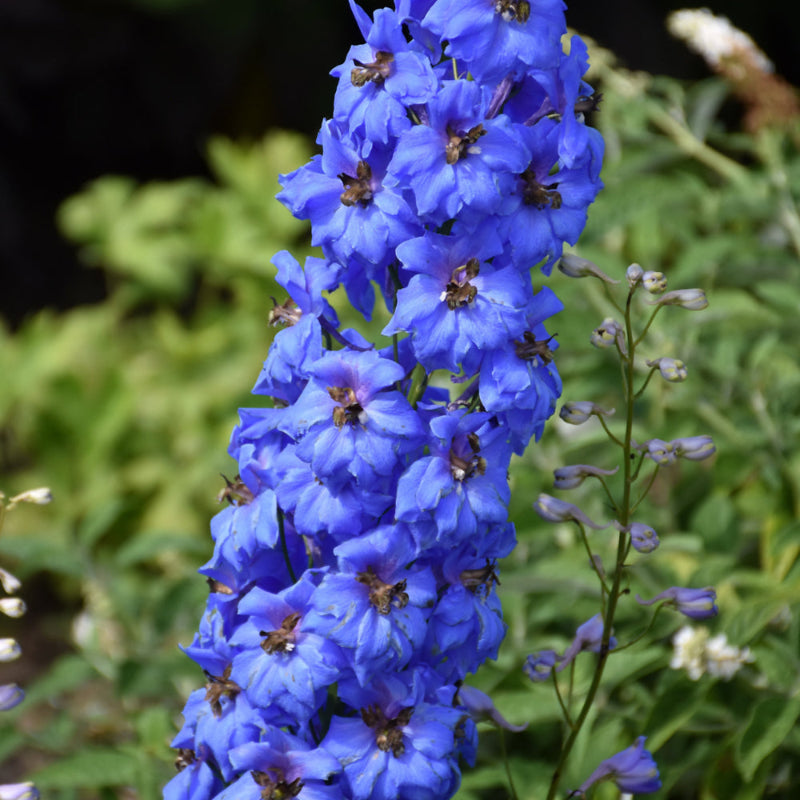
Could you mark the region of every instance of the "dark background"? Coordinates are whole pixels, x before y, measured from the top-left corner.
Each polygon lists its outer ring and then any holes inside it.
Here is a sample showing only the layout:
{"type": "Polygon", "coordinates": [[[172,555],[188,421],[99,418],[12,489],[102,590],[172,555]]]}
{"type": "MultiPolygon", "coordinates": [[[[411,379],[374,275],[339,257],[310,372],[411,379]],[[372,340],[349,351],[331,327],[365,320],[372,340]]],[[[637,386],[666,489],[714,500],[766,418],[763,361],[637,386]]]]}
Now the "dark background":
{"type": "MultiPolygon", "coordinates": [[[[52,218],[59,203],[93,178],[107,173],[130,174],[141,180],[204,174],[203,145],[211,134],[256,138],[273,126],[302,130],[312,137],[332,107],[334,81],[326,73],[343,59],[349,46],[361,41],[345,0],[1,0],[0,11],[0,315],[13,326],[40,307],[66,307],[103,298],[100,274],[82,269],[71,247],[59,237],[52,218]]],[[[709,74],[705,64],[665,31],[666,13],[685,4],[669,0],[572,0],[567,15],[569,25],[615,51],[627,67],[691,79],[709,74]]],[[[777,3],[754,4],[751,0],[720,0],[711,8],[751,34],[792,84],[800,85],[800,67],[795,56],[799,6],[779,11],[777,3]]],[[[375,0],[362,3],[369,12],[388,3],[375,0]]]]}

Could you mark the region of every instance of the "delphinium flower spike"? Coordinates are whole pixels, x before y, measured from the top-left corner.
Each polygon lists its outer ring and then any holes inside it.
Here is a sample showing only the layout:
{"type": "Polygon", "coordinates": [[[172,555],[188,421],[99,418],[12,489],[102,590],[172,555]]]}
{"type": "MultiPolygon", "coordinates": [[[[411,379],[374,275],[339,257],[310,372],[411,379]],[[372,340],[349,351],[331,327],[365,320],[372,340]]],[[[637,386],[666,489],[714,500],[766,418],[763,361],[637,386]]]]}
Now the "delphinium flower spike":
{"type": "Polygon", "coordinates": [[[278,282],[291,296],[274,302],[270,322],[281,326],[254,389],[271,407],[242,409],[229,450],[239,469],[220,495],[231,504],[212,521],[214,553],[202,570],[212,589],[198,633],[186,652],[206,674],[206,687],[192,694],[184,710],[185,724],[175,740],[180,772],[165,789],[166,798],[326,798],[391,800],[403,796],[445,800],[459,788],[461,761],[475,761],[476,715],[502,719],[485,698],[461,685],[466,676],[496,654],[505,632],[498,593],[498,561],[513,550],[516,532],[508,519],[510,458],[523,452],[553,413],[562,387],[553,359],[558,345],[545,326],[562,304],[530,271],[537,265],[548,275],[566,243],[575,244],[600,184],[603,138],[585,124],[587,49],[576,36],[565,53],[560,39],[566,31],[562,0],[541,3],[434,0],[401,0],[371,17],[352,0],[349,4],[364,39],[332,73],[338,81],[332,113],[319,132],[320,155],[281,179],[279,198],[298,218],[310,220],[312,241],[323,253],[301,265],[286,251],[274,256],[278,282]],[[366,320],[373,314],[376,285],[391,315],[382,341],[370,342],[357,330],[340,330],[339,318],[322,294],[341,287],[366,320]]]}

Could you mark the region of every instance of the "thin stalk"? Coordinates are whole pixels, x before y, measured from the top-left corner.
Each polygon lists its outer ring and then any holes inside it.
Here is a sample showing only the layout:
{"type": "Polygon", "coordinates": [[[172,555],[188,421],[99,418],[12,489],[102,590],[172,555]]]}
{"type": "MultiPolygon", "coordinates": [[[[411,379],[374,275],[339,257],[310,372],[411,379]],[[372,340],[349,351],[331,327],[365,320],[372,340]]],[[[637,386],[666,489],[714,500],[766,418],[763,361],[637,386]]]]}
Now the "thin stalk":
{"type": "Polygon", "coordinates": [[[505,741],[504,731],[502,727],[499,729],[502,755],[506,773],[509,785],[509,789],[511,800],[519,800],[519,798],[514,783],[512,774],[509,763],[505,741]]]}
{"type": "MultiPolygon", "coordinates": [[[[610,642],[614,617],[619,599],[625,559],[628,549],[628,534],[620,532],[618,537],[617,556],[613,582],[604,615],[604,629],[595,671],[587,694],[571,732],[564,744],[552,778],[547,800],[554,800],[562,777],[565,765],[591,709],[600,686],[605,667],[610,651],[610,642]]],[[[628,525],[630,516],[632,484],[633,480],[630,460],[633,424],[634,399],[632,388],[633,383],[635,343],[632,333],[631,312],[632,292],[628,292],[625,313],[626,336],[631,351],[625,363],[627,375],[625,391],[626,415],[623,457],[624,480],[619,522],[622,528],[628,525]]]]}
{"type": "Polygon", "coordinates": [[[293,584],[297,583],[297,579],[292,566],[285,535],[284,517],[282,511],[278,507],[277,512],[279,531],[279,538],[283,555],[291,580],[293,584]]]}
{"type": "Polygon", "coordinates": [[[555,693],[563,715],[566,722],[570,729],[574,726],[568,709],[564,702],[559,688],[557,675],[555,669],[552,669],[551,676],[553,681],[555,693]]]}

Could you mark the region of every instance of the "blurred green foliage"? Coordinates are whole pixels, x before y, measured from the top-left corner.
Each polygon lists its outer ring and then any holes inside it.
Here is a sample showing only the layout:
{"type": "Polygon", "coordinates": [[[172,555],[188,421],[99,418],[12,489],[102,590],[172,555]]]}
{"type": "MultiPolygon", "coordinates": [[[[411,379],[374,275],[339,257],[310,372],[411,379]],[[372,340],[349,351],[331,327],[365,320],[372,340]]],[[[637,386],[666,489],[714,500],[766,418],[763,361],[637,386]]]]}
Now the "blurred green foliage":
{"type": "MultiPolygon", "coordinates": [[[[0,720],[0,758],[57,800],[103,797],[156,798],[171,772],[169,744],[184,699],[203,677],[175,645],[191,641],[207,591],[194,570],[211,555],[208,525],[224,473],[235,469],[223,451],[239,407],[259,403],[248,395],[272,336],[266,327],[270,296],[282,297],[268,261],[277,250],[289,247],[302,262],[305,229],[274,201],[277,175],[306,161],[310,146],[296,136],[274,132],[259,144],[212,141],[208,150],[213,182],[193,179],[140,186],[123,177],[101,178],[62,206],[59,222],[88,265],[105,271],[107,301],[61,314],[41,313],[15,332],[0,330],[0,424],[6,492],[47,483],[57,500],[45,510],[18,516],[0,542],[0,556],[34,589],[47,587],[48,608],[40,605],[11,633],[23,643],[23,662],[37,673],[26,702],[0,720]]],[[[650,596],[670,585],[717,586],[721,612],[710,628],[752,651],[756,660],[728,682],[669,669],[670,638],[685,620],[661,613],[649,638],[610,660],[597,706],[579,739],[563,787],[577,787],[599,761],[645,733],[663,773],[662,797],[744,800],[766,796],[794,798],[800,781],[800,620],[799,426],[800,257],[800,161],[792,137],[777,131],[742,135],[727,86],[718,77],[692,85],[623,71],[595,47],[593,80],[605,94],[594,120],[606,138],[605,190],[593,207],[579,252],[619,278],[631,261],[667,274],[672,289],[698,286],[708,291],[712,306],[701,314],[671,308],[661,313],[647,340],[650,357],[678,356],[689,366],[689,381],[676,386],[653,382],[637,416],[637,439],[711,433],[719,451],[713,463],[686,463],[662,471],[637,518],[657,528],[663,544],[654,555],[632,559],[631,592],[650,596]]],[[[520,800],[543,798],[558,751],[562,719],[550,684],[531,684],[520,670],[529,651],[567,645],[577,625],[598,611],[598,587],[573,529],[545,525],[530,511],[533,498],[550,487],[553,468],[578,462],[612,467],[610,445],[596,423],[573,429],[555,420],[540,443],[514,465],[512,510],[520,545],[503,566],[501,589],[509,631],[501,656],[473,679],[513,722],[529,722],[528,732],[511,737],[486,728],[476,770],[466,770],[460,800],[506,797],[505,747],[520,800]]],[[[590,400],[613,408],[618,376],[608,355],[588,347],[589,330],[614,312],[598,282],[568,279],[556,272],[549,281],[567,307],[554,324],[566,399],[590,400]]],[[[640,632],[648,616],[627,597],[616,630],[621,642],[640,632]]],[[[608,519],[599,492],[586,485],[568,497],[597,518],[608,519]]],[[[578,697],[590,680],[591,656],[580,659],[573,688],[578,697]]],[[[592,541],[601,555],[614,546],[608,532],[594,532],[592,541]]],[[[613,788],[601,786],[596,798],[616,797],[613,788]]]]}

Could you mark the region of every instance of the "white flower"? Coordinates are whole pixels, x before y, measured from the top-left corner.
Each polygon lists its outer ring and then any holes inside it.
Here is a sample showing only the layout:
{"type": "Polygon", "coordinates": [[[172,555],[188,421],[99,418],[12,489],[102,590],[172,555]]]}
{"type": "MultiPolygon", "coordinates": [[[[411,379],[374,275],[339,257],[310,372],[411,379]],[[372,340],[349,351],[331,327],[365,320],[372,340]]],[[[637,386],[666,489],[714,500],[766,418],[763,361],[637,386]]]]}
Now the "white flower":
{"type": "Polygon", "coordinates": [[[728,643],[724,633],[709,638],[709,630],[703,626],[695,628],[684,626],[673,637],[673,654],[670,664],[671,669],[685,669],[692,680],[697,680],[706,673],[713,677],[730,680],[744,663],[751,663],[754,659],[748,647],[740,649],[728,643]]]}

